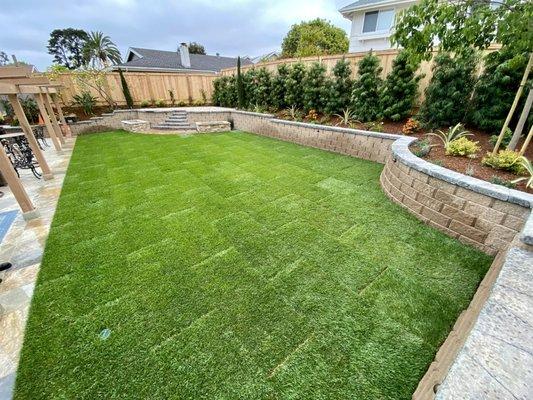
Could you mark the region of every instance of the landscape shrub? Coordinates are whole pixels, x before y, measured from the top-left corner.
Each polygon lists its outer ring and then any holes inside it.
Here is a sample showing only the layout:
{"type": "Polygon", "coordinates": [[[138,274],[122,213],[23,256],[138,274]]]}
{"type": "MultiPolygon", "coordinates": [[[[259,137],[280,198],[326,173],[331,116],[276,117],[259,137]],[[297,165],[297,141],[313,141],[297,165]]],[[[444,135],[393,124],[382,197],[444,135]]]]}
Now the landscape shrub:
{"type": "Polygon", "coordinates": [[[255,95],[256,95],[255,86],[257,82],[256,78],[257,72],[255,68],[248,69],[243,75],[244,102],[244,107],[247,108],[253,107],[257,103],[255,95]]]}
{"type": "Polygon", "coordinates": [[[326,82],[329,80],[326,76],[326,68],[322,65],[318,63],[313,63],[304,78],[303,83],[304,92],[303,97],[304,108],[306,111],[313,110],[320,112],[324,111],[327,100],[328,91],[326,82]]]}
{"type": "Polygon", "coordinates": [[[156,107],[160,107],[161,108],[166,107],[166,104],[164,100],[162,99],[157,99],[155,103],[156,107]]]}
{"type": "Polygon", "coordinates": [[[258,70],[255,78],[254,91],[255,93],[254,98],[255,102],[250,105],[254,106],[258,105],[262,107],[268,107],[272,105],[272,92],[271,94],[272,86],[272,78],[271,74],[267,69],[263,67],[258,70]]]}
{"type": "Polygon", "coordinates": [[[439,139],[442,143],[445,150],[448,150],[450,143],[464,137],[473,135],[469,131],[465,130],[463,125],[460,123],[458,123],[454,126],[445,131],[439,130],[436,132],[431,132],[426,135],[431,136],[439,139]]]}
{"type": "MultiPolygon", "coordinates": [[[[527,54],[514,54],[508,50],[501,50],[488,54],[485,59],[484,71],[476,83],[472,103],[472,111],[469,117],[469,121],[479,128],[495,134],[499,133],[502,127],[513,102],[514,98],[527,63],[527,54]]],[[[518,109],[523,109],[520,103],[518,109]]]]}
{"type": "Polygon", "coordinates": [[[446,155],[459,156],[465,156],[471,158],[475,158],[476,154],[482,149],[479,145],[479,142],[470,140],[464,136],[456,140],[451,141],[448,145],[446,149],[446,155]]]}
{"type": "Polygon", "coordinates": [[[333,70],[333,77],[327,90],[328,90],[327,103],[326,102],[325,112],[330,115],[337,114],[350,107],[351,98],[351,94],[353,87],[353,80],[351,77],[352,71],[350,66],[350,62],[343,58],[337,62],[333,70]]]}
{"type": "MultiPolygon", "coordinates": [[[[500,145],[503,149],[507,148],[511,140],[513,135],[513,131],[509,128],[506,128],[502,141],[500,145]]],[[[492,135],[489,140],[489,143],[493,146],[495,146],[498,140],[499,135],[492,135]]]]}
{"type": "Polygon", "coordinates": [[[358,78],[354,84],[351,99],[356,118],[364,122],[376,120],[381,113],[379,100],[382,83],[380,76],[381,70],[379,58],[374,55],[370,51],[359,63],[358,78]]]}
{"type": "Polygon", "coordinates": [[[521,157],[518,152],[510,150],[501,150],[495,155],[488,153],[482,160],[482,164],[496,169],[504,170],[509,171],[516,174],[520,174],[525,172],[525,168],[521,162],[521,157]]]}
{"type": "Polygon", "coordinates": [[[394,121],[401,121],[408,117],[412,112],[415,102],[418,90],[418,85],[422,76],[416,74],[418,66],[409,61],[409,57],[406,51],[401,51],[393,61],[392,70],[386,78],[381,96],[381,108],[383,111],[383,117],[394,121]]]}
{"type": "Polygon", "coordinates": [[[523,168],[523,169],[522,173],[526,174],[526,177],[519,178],[515,180],[514,180],[510,183],[516,184],[520,182],[525,180],[527,184],[525,184],[527,188],[533,189],[533,165],[530,160],[525,157],[526,156],[521,156],[519,160],[519,162],[523,168]]]}
{"type": "Polygon", "coordinates": [[[224,107],[235,107],[237,104],[236,79],[234,76],[224,76],[214,80],[213,85],[214,89],[213,94],[213,104],[224,107]]]}
{"type": "Polygon", "coordinates": [[[421,127],[419,121],[414,118],[409,118],[402,128],[402,133],[405,135],[410,135],[420,131],[421,127]]]}
{"type": "Polygon", "coordinates": [[[73,96],[74,102],[74,104],[81,106],[86,116],[93,115],[93,111],[96,104],[97,99],[93,96],[92,96],[90,92],[86,91],[84,91],[81,93],[73,96]]]}
{"type": "Polygon", "coordinates": [[[289,70],[288,66],[284,64],[279,64],[277,70],[277,74],[273,77],[272,82],[272,92],[271,90],[272,101],[271,99],[272,106],[279,110],[283,109],[287,107],[286,98],[286,89],[287,79],[289,74],[289,70]]]}
{"type": "Polygon", "coordinates": [[[122,70],[119,68],[118,70],[121,82],[122,89],[125,100],[128,108],[133,108],[134,103],[130,92],[129,87],[125,78],[122,70]]]}
{"type": "Polygon", "coordinates": [[[425,91],[425,100],[420,109],[419,117],[428,127],[451,126],[463,121],[467,112],[470,98],[474,84],[474,74],[476,67],[476,59],[473,52],[462,55],[457,55],[453,58],[447,53],[440,53],[435,58],[435,63],[432,70],[433,75],[428,86],[425,91]]]}
{"type": "Polygon", "coordinates": [[[143,100],[142,102],[141,100],[140,107],[142,108],[146,108],[150,106],[150,102],[147,100],[143,100]]]}
{"type": "Polygon", "coordinates": [[[289,106],[293,106],[298,109],[302,109],[304,105],[303,95],[304,93],[303,86],[303,82],[306,75],[306,68],[302,63],[298,63],[291,66],[289,72],[287,79],[286,86],[286,104],[289,106]]]}

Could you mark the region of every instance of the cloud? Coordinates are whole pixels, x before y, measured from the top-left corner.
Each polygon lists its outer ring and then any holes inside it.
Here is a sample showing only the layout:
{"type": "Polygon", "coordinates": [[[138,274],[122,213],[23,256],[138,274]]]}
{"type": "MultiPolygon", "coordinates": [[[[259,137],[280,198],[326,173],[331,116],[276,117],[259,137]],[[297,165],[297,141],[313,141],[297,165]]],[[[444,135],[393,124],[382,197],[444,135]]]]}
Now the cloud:
{"type": "Polygon", "coordinates": [[[89,31],[100,30],[111,37],[123,54],[129,46],[154,48],[164,50],[174,50],[181,41],[196,41],[202,43],[210,54],[218,53],[229,56],[244,55],[260,55],[280,48],[282,39],[292,24],[319,17],[327,19],[336,25],[348,31],[350,24],[336,10],[347,4],[349,0],[195,0],[184,1],[168,0],[72,0],[68,1],[46,0],[3,0],[0,15],[2,22],[2,34],[0,38],[0,49],[11,55],[16,54],[18,59],[33,63],[42,71],[52,63],[52,58],[47,52],[46,47],[50,33],[53,29],[70,27],[84,29],[89,31]]]}

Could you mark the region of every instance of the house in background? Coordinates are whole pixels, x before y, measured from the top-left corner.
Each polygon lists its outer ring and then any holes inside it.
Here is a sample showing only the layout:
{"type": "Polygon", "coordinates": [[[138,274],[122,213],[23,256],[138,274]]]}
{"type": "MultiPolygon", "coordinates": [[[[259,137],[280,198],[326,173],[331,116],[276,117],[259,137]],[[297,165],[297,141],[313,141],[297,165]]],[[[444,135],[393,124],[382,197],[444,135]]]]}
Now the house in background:
{"type": "MultiPolygon", "coordinates": [[[[202,73],[219,73],[221,69],[236,67],[237,63],[237,58],[214,55],[210,55],[190,54],[186,43],[181,43],[178,47],[177,51],[165,51],[132,47],[128,49],[125,59],[125,62],[111,67],[112,71],[120,69],[124,71],[139,72],[174,72],[189,73],[193,72],[202,73]]],[[[251,60],[243,60],[242,64],[245,65],[251,64],[251,60]]]]}
{"type": "Polygon", "coordinates": [[[390,40],[396,17],[400,11],[417,3],[417,0],[359,0],[340,9],[339,12],[346,18],[352,21],[350,39],[349,52],[359,52],[372,50],[383,50],[392,48],[390,40]]]}

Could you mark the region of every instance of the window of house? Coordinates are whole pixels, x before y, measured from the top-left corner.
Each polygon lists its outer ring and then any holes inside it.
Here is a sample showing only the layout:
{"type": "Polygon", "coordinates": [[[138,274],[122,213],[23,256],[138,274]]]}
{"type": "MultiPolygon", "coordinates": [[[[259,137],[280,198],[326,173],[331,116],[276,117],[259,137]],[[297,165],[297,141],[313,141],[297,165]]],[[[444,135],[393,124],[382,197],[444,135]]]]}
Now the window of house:
{"type": "Polygon", "coordinates": [[[382,10],[378,11],[366,12],[364,18],[363,33],[376,32],[389,31],[392,26],[394,19],[395,12],[392,8],[391,10],[382,10]]]}

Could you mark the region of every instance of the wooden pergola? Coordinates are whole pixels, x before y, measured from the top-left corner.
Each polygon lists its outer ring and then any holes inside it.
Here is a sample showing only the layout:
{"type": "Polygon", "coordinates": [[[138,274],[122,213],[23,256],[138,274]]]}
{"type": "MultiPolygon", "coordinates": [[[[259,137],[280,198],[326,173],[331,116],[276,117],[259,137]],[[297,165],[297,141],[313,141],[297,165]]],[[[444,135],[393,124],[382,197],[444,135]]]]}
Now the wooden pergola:
{"type": "MultiPolygon", "coordinates": [[[[30,147],[41,169],[45,181],[55,178],[34,135],[30,124],[27,119],[18,97],[19,94],[33,95],[37,104],[48,134],[52,141],[56,150],[60,152],[65,142],[65,135],[70,136],[70,130],[66,122],[57,97],[60,85],[53,84],[45,77],[32,77],[32,66],[17,66],[15,67],[0,67],[0,95],[6,95],[12,107],[30,147]],[[64,128],[62,131],[53,109],[52,103],[56,107],[59,118],[64,128]]],[[[17,201],[26,219],[34,218],[37,214],[35,208],[14,169],[3,147],[0,145],[0,170],[17,201]]]]}

